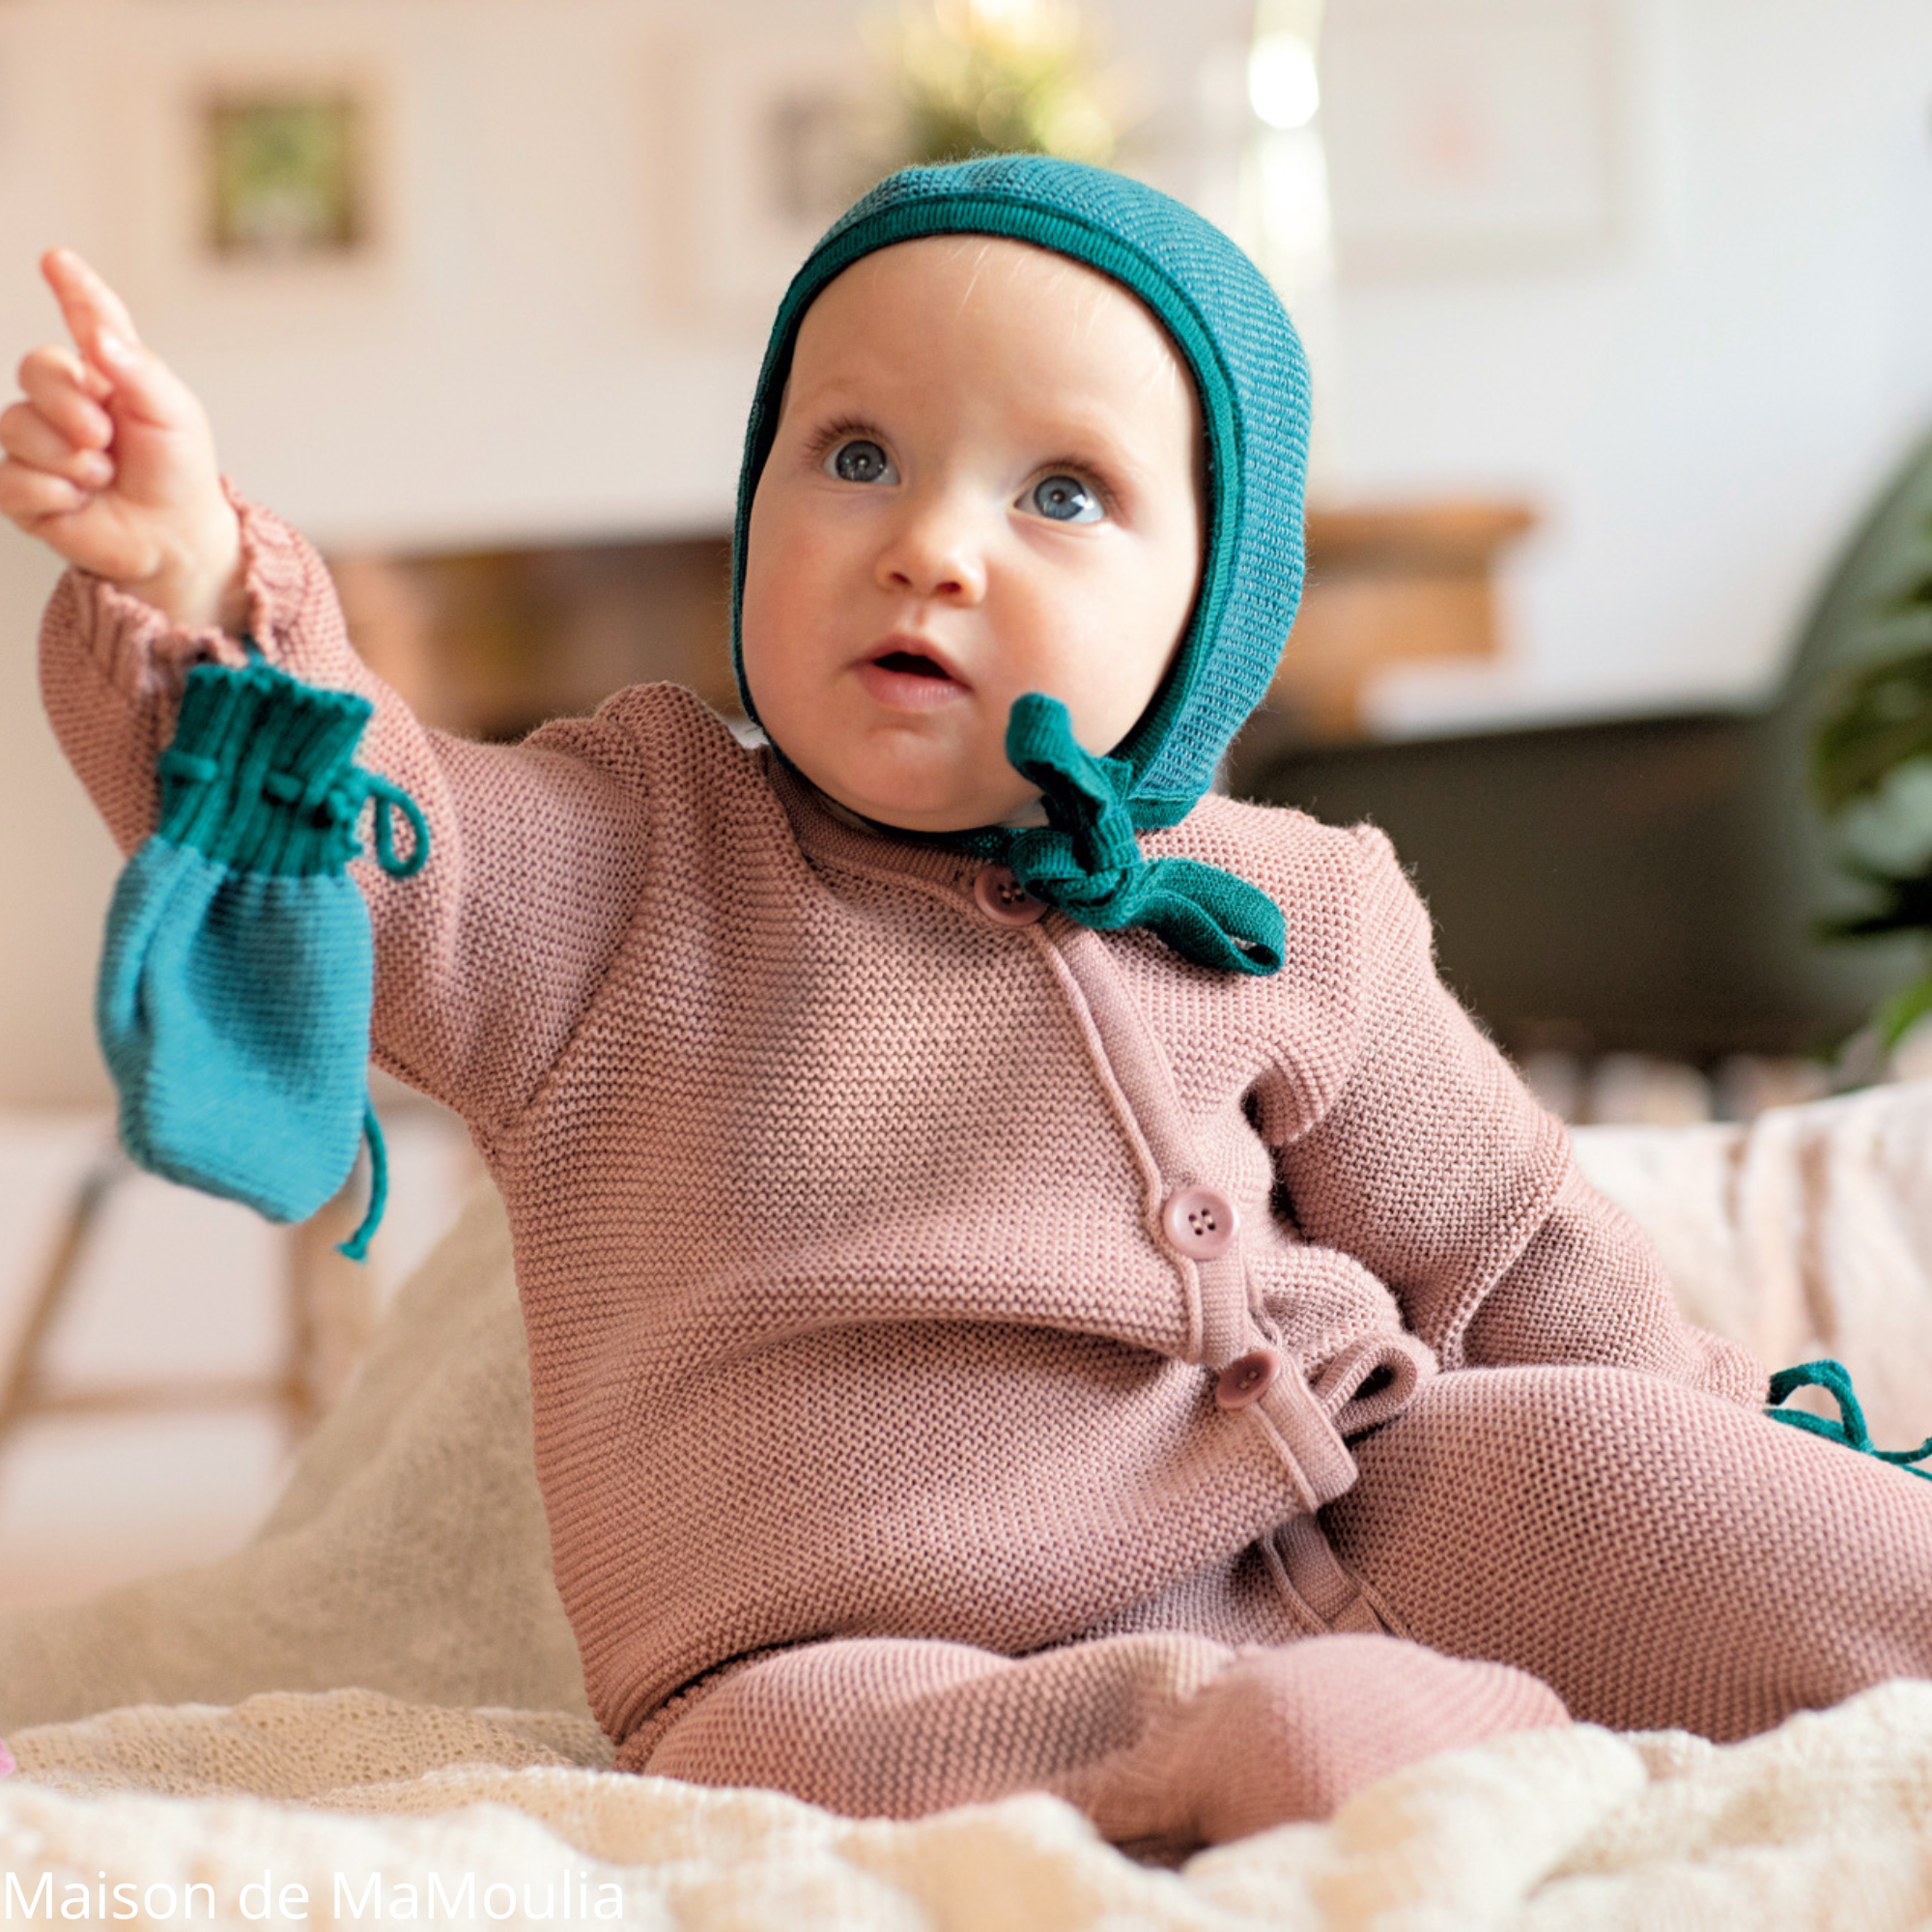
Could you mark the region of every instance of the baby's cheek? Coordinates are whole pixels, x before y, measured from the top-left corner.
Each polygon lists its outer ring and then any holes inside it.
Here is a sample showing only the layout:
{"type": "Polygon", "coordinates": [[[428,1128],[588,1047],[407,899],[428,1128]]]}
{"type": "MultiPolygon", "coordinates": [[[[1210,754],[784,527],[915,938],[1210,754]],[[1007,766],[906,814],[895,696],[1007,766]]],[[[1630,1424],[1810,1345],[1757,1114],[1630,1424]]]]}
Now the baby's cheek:
{"type": "Polygon", "coordinates": [[[774,712],[794,707],[802,695],[809,665],[809,595],[805,585],[796,585],[788,593],[777,579],[766,573],[754,580],[749,573],[741,619],[741,647],[746,679],[760,719],[770,724],[774,712]]]}
{"type": "Polygon", "coordinates": [[[1111,751],[1130,730],[1156,693],[1174,650],[1165,638],[1148,633],[1146,613],[1108,600],[1102,621],[1082,638],[1082,648],[1068,665],[1067,701],[1078,740],[1097,752],[1111,751]]]}

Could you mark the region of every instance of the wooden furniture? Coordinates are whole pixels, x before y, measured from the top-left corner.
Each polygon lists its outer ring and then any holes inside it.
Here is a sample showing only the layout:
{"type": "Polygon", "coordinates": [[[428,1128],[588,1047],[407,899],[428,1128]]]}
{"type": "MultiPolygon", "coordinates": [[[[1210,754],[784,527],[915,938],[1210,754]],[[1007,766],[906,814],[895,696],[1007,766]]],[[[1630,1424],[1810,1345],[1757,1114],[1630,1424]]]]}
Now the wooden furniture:
{"type": "Polygon", "coordinates": [[[1501,650],[1494,583],[1497,558],[1537,521],[1528,506],[1517,502],[1463,500],[1399,506],[1310,510],[1306,522],[1308,575],[1303,600],[1264,710],[1251,733],[1269,742],[1330,742],[1363,737],[1362,698],[1370,684],[1392,665],[1422,660],[1495,658],[1501,650]]]}
{"type": "Polygon", "coordinates": [[[367,1271],[334,1252],[359,1220],[362,1189],[356,1180],[310,1221],[289,1229],[284,1278],[289,1325],[285,1356],[277,1371],[264,1376],[197,1378],[62,1387],[47,1377],[48,1341],[75,1285],[91,1240],[120,1185],[136,1171],[116,1147],[94,1161],[67,1208],[0,1383],[0,1449],[23,1423],[37,1417],[213,1410],[265,1405],[279,1411],[292,1443],[307,1433],[347,1384],[374,1329],[375,1310],[367,1271]]]}
{"type": "Polygon", "coordinates": [[[470,737],[513,741],[552,717],[588,713],[612,693],[634,682],[665,680],[685,684],[725,715],[738,706],[729,655],[729,542],[716,536],[423,556],[338,554],[329,558],[356,650],[425,723],[470,737]]]}

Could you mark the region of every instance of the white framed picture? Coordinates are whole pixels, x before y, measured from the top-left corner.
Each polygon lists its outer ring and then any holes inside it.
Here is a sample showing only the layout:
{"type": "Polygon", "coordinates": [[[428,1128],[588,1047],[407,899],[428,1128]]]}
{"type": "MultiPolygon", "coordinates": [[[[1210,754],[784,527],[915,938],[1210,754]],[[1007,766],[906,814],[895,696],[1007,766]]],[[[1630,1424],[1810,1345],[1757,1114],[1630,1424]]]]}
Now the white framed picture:
{"type": "Polygon", "coordinates": [[[651,207],[656,211],[653,262],[660,307],[674,321],[741,332],[763,330],[787,281],[827,226],[851,201],[894,167],[895,109],[880,67],[857,37],[779,32],[752,38],[663,38],[644,51],[651,207]]]}
{"type": "Polygon", "coordinates": [[[307,56],[204,55],[173,47],[152,50],[139,77],[123,76],[121,233],[117,269],[136,312],[181,339],[260,340],[264,330],[337,328],[387,302],[393,291],[396,245],[395,88],[391,68],[372,49],[326,50],[307,56]]]}
{"type": "Polygon", "coordinates": [[[1328,10],[1321,49],[1321,117],[1338,267],[1345,276],[1541,262],[1590,254],[1612,245],[1620,229],[1619,46],[1612,0],[1493,0],[1446,12],[1426,0],[1349,0],[1328,10]]]}

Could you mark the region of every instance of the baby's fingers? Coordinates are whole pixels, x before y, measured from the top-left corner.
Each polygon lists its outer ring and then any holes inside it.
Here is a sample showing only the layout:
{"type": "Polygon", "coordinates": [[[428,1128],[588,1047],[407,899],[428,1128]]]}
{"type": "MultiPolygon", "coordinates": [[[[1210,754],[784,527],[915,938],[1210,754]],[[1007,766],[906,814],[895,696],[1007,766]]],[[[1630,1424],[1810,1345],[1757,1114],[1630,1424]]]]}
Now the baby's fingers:
{"type": "Polygon", "coordinates": [[[90,494],[65,477],[11,460],[0,461],[0,513],[31,535],[49,520],[81,509],[90,499],[90,494]]]}
{"type": "Polygon", "coordinates": [[[129,415],[155,428],[172,430],[198,426],[201,412],[190,391],[157,355],[142,345],[127,306],[105,280],[72,250],[54,247],[42,257],[43,271],[60,303],[65,320],[91,372],[106,379],[116,415],[129,415]]]}
{"type": "Polygon", "coordinates": [[[63,476],[87,489],[104,488],[114,477],[112,461],[98,449],[77,447],[32,403],[18,403],[0,412],[0,451],[27,466],[63,476]]]}
{"type": "Polygon", "coordinates": [[[203,412],[191,391],[152,350],[127,341],[108,331],[101,331],[95,348],[100,365],[113,382],[113,410],[123,421],[128,416],[156,429],[173,431],[200,427],[203,412]]]}
{"type": "Polygon", "coordinates": [[[71,443],[88,448],[102,448],[111,440],[113,425],[100,400],[112,391],[105,379],[86,366],[73,351],[63,346],[50,345],[32,351],[20,363],[18,379],[29,401],[40,414],[71,443]]]}

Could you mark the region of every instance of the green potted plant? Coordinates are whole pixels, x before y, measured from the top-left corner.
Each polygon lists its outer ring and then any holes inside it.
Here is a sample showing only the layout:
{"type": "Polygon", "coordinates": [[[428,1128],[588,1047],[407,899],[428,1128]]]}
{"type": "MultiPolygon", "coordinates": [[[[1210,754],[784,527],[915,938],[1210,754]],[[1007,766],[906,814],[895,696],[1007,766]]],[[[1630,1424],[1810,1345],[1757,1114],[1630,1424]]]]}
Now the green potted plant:
{"type": "MultiPolygon", "coordinates": [[[[1845,666],[1825,688],[1812,741],[1812,791],[1837,835],[1840,866],[1867,890],[1866,909],[1825,923],[1824,931],[1841,939],[1918,933],[1929,942],[1918,975],[1883,1001],[1871,1025],[1888,1051],[1932,1008],[1932,552],[1910,559],[1896,585],[1871,600],[1866,615],[1866,639],[1875,654],[1845,666]]],[[[1932,525],[1921,531],[1932,545],[1932,525]]]]}
{"type": "Polygon", "coordinates": [[[939,164],[990,153],[1035,153],[1097,163],[1111,160],[1119,139],[1118,116],[1110,103],[1094,36],[1071,0],[934,0],[930,9],[906,10],[892,41],[903,119],[902,158],[914,164],[939,164]]]}

